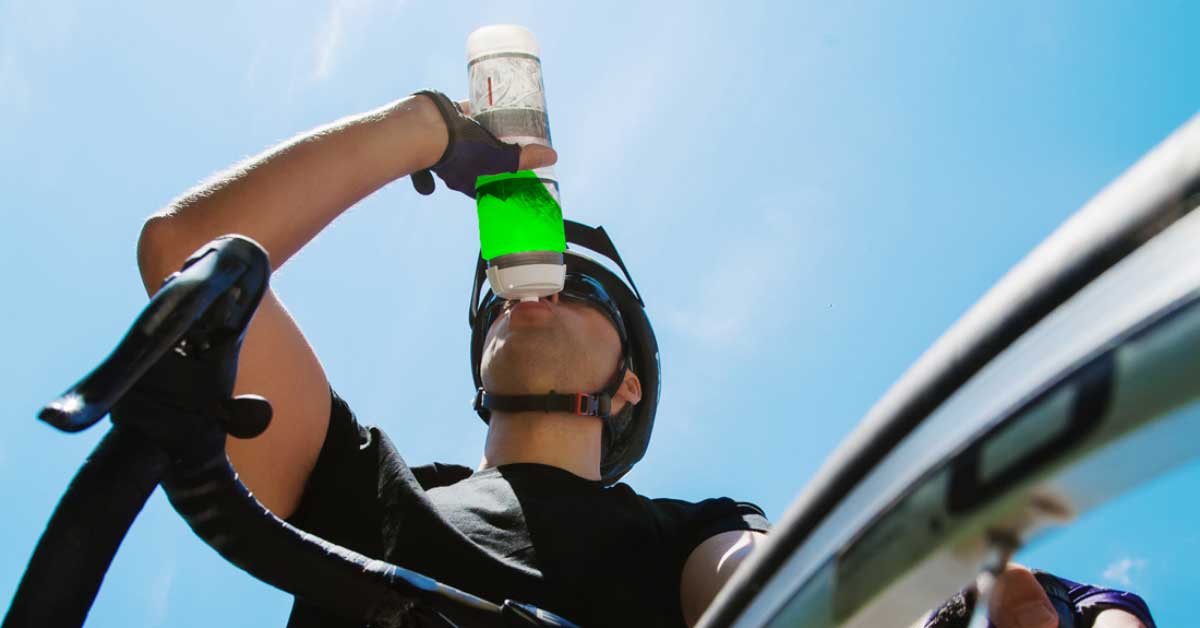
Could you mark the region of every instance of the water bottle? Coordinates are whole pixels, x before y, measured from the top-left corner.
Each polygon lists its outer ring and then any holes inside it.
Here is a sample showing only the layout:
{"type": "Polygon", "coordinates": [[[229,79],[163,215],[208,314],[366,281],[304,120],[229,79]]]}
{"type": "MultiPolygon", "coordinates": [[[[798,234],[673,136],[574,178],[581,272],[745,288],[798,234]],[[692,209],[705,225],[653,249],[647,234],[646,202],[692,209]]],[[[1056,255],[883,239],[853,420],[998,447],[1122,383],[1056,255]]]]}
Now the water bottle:
{"type": "MultiPolygon", "coordinates": [[[[479,177],[476,184],[481,253],[487,264],[486,274],[493,292],[503,298],[528,300],[551,295],[562,290],[565,274],[562,254],[566,246],[557,179],[552,166],[539,169],[479,177]]],[[[538,45],[532,33],[524,27],[513,25],[493,25],[478,29],[469,35],[466,44],[472,116],[482,125],[502,140],[523,145],[532,144],[551,145],[538,45]]]]}

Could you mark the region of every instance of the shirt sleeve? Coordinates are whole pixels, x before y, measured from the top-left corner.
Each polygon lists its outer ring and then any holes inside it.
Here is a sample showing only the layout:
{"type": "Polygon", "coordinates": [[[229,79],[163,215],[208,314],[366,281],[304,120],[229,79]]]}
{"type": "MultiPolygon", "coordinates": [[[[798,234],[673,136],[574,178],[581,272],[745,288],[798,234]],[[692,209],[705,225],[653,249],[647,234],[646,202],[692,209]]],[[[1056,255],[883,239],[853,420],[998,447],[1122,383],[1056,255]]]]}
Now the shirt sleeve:
{"type": "Polygon", "coordinates": [[[687,560],[695,548],[709,538],[721,533],[735,531],[749,531],[768,532],[770,525],[762,509],[752,503],[736,501],[725,497],[694,502],[671,499],[656,499],[650,500],[663,542],[666,562],[663,572],[668,599],[676,609],[679,622],[683,623],[683,613],[680,601],[681,597],[681,575],[687,560]]]}
{"type": "Polygon", "coordinates": [[[655,499],[658,521],[681,569],[693,550],[707,539],[724,532],[739,531],[769,532],[770,525],[762,509],[755,504],[733,500],[727,497],[699,501],[695,503],[671,499],[655,499]]]}
{"type": "Polygon", "coordinates": [[[377,492],[381,470],[379,444],[380,436],[374,429],[361,426],[346,402],[331,390],[331,405],[329,422],[324,442],[297,509],[287,521],[294,526],[367,556],[381,556],[383,548],[380,507],[377,492]]]}
{"type": "Polygon", "coordinates": [[[470,476],[473,472],[471,468],[462,465],[439,463],[434,463],[411,467],[412,473],[423,490],[440,487],[449,486],[470,476]]]}

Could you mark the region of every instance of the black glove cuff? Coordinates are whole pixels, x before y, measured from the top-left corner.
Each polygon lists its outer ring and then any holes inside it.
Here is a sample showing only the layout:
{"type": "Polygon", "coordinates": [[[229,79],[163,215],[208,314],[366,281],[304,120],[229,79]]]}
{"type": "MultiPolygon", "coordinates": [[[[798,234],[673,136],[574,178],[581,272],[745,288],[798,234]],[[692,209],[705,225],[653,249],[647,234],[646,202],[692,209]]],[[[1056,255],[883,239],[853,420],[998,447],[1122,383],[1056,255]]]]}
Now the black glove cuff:
{"type": "Polygon", "coordinates": [[[448,137],[446,147],[438,161],[429,168],[437,168],[446,163],[457,140],[456,121],[458,116],[464,115],[458,105],[443,93],[439,91],[426,89],[414,92],[413,96],[420,95],[427,96],[437,108],[443,119],[447,132],[448,137]]]}
{"type": "Polygon", "coordinates": [[[424,196],[434,192],[434,181],[430,172],[436,173],[450,189],[457,191],[473,199],[478,176],[506,172],[515,172],[519,169],[521,148],[517,145],[504,142],[474,120],[464,114],[459,106],[443,94],[433,90],[423,90],[414,94],[426,96],[432,100],[445,121],[448,136],[446,149],[436,164],[410,175],[415,189],[424,196]]]}

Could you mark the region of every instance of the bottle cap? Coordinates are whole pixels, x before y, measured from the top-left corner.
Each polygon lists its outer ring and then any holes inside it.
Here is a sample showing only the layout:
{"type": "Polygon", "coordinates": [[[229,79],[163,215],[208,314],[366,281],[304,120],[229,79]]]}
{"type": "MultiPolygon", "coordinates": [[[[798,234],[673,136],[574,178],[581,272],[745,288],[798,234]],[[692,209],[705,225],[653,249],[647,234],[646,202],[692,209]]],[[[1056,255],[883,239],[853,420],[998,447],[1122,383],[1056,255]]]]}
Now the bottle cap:
{"type": "Polygon", "coordinates": [[[522,53],[540,57],[540,48],[532,32],[523,26],[507,24],[486,26],[478,29],[471,33],[467,39],[466,50],[468,62],[485,55],[500,53],[522,53]]]}
{"type": "Polygon", "coordinates": [[[566,266],[561,264],[525,264],[513,266],[489,266],[486,270],[486,275],[492,290],[497,296],[507,299],[534,299],[551,295],[560,292],[564,287],[566,266]]]}

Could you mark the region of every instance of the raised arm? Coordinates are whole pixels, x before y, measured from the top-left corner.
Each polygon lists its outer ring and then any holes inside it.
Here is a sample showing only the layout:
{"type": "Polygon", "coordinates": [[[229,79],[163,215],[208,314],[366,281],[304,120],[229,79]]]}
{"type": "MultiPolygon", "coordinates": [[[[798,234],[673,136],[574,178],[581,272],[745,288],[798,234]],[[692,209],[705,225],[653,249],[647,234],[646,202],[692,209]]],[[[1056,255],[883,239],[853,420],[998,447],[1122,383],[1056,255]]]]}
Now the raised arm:
{"type": "MultiPolygon", "coordinates": [[[[214,176],[168,205],[145,222],[138,245],[138,263],[147,293],[153,293],[193,250],[213,238],[226,233],[239,233],[257,240],[269,253],[273,269],[277,269],[347,208],[387,183],[435,163],[447,146],[446,125],[428,97],[416,96],[312,130],[214,176]]],[[[326,376],[309,344],[273,292],[267,294],[248,331],[240,359],[236,393],[260,393],[272,402],[275,417],[266,433],[253,440],[228,439],[227,452],[243,480],[266,506],[284,518],[294,511],[322,444],[328,422],[330,399],[326,376]]]]}
{"type": "MultiPolygon", "coordinates": [[[[541,167],[555,162],[558,156],[551,148],[538,146],[515,147],[503,144],[460,112],[443,94],[413,96],[305,133],[211,178],[146,221],[138,245],[138,262],[147,291],[152,294],[192,251],[219,234],[238,233],[254,238],[268,250],[273,270],[278,268],[343,211],[389,182],[431,167],[457,190],[471,196],[476,175],[541,167]]],[[[275,413],[269,430],[252,441],[227,440],[226,450],[242,478],[268,508],[284,518],[294,512],[323,443],[331,408],[326,376],[309,344],[273,292],[268,292],[249,328],[241,354],[235,393],[258,393],[271,400],[275,413]]],[[[418,187],[425,193],[433,192],[432,180],[423,180],[418,187]]]]}
{"type": "MultiPolygon", "coordinates": [[[[446,146],[445,123],[426,96],[413,96],[366,113],[339,120],[289,140],[204,181],[145,222],[138,244],[138,264],[147,293],[154,293],[166,275],[173,273],[191,252],[218,235],[237,232],[257,240],[270,254],[272,269],[277,269],[347,208],[389,182],[436,163],[446,146]]],[[[329,419],[329,385],[315,354],[273,291],[267,295],[248,329],[239,367],[235,393],[256,393],[269,398],[276,417],[263,435],[248,441],[230,438],[225,448],[243,480],[266,506],[282,517],[293,513],[322,445],[329,419]]]]}

